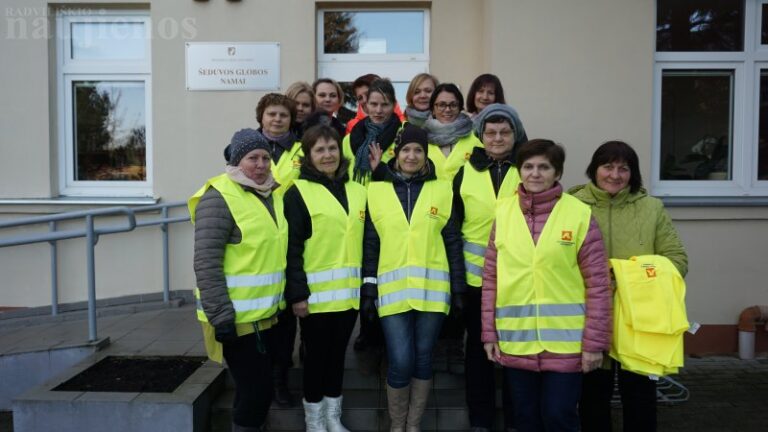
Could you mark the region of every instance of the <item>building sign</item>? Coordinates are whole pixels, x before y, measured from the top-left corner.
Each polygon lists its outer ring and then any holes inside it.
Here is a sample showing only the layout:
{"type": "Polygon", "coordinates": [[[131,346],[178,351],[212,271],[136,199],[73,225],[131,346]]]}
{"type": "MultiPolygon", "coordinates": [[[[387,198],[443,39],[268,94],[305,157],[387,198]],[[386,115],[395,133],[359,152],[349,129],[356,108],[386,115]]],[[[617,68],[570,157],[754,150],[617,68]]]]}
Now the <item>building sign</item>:
{"type": "Polygon", "coordinates": [[[280,46],[277,42],[263,43],[194,42],[186,44],[186,86],[188,90],[278,90],[280,86],[280,46]]]}

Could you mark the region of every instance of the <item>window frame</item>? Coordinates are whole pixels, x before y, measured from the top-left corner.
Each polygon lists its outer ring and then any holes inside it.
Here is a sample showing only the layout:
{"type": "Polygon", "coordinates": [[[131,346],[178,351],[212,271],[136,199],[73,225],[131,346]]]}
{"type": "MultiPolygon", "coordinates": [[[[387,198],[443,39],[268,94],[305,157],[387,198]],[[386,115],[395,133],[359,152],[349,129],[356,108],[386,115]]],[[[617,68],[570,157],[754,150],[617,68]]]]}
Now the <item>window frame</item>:
{"type": "Polygon", "coordinates": [[[147,11],[121,11],[113,13],[100,13],[96,15],[94,10],[94,15],[81,15],[57,14],[57,35],[56,47],[58,108],[57,106],[58,129],[58,187],[60,196],[83,197],[151,197],[153,193],[152,126],[151,31],[151,21],[147,11]],[[74,140],[73,81],[118,82],[140,82],[144,83],[145,161],[146,180],[142,181],[101,180],[76,180],[74,163],[76,152],[74,140]],[[144,24],[145,34],[145,58],[133,60],[82,60],[72,59],[71,28],[72,23],[101,23],[140,22],[144,24]]]}
{"type": "Polygon", "coordinates": [[[745,0],[744,51],[738,52],[654,52],[652,141],[651,190],[654,195],[665,197],[768,197],[768,181],[757,179],[757,170],[759,111],[760,69],[768,69],[768,45],[760,46],[760,15],[755,9],[760,9],[768,0],[745,0]],[[732,112],[732,180],[661,180],[661,171],[661,88],[664,71],[688,69],[704,70],[711,69],[730,69],[734,70],[732,112]]]}
{"type": "Polygon", "coordinates": [[[430,16],[428,8],[411,7],[389,8],[367,8],[363,7],[355,8],[339,8],[332,7],[328,8],[318,8],[316,16],[317,40],[316,52],[318,64],[322,62],[394,62],[398,61],[407,62],[417,61],[422,62],[428,62],[430,49],[429,41],[430,27],[430,16]],[[324,52],[324,12],[422,12],[424,15],[423,45],[424,49],[424,53],[392,53],[386,54],[336,53],[328,54],[324,52]],[[362,56],[362,60],[358,58],[362,56]]]}
{"type": "Polygon", "coordinates": [[[383,77],[387,77],[394,82],[409,82],[417,74],[429,71],[430,44],[430,9],[423,7],[368,8],[364,7],[346,8],[334,7],[316,9],[316,37],[317,41],[316,50],[317,59],[316,66],[317,77],[329,77],[341,82],[352,82],[358,77],[373,71],[383,77]],[[411,11],[422,12],[424,16],[424,52],[419,54],[324,54],[324,12],[409,12],[411,11]]]}

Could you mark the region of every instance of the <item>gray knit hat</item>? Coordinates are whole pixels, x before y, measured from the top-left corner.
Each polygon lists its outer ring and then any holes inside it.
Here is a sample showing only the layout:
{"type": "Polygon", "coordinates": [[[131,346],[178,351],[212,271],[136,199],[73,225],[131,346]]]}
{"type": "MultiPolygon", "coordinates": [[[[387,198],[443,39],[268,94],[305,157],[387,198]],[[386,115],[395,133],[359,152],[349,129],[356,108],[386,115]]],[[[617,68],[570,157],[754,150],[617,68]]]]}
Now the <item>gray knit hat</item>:
{"type": "Polygon", "coordinates": [[[520,119],[519,115],[515,109],[505,104],[495,103],[487,106],[474,117],[473,122],[473,126],[475,135],[482,140],[482,135],[484,131],[486,120],[491,117],[500,116],[506,118],[510,123],[514,131],[514,143],[521,143],[527,141],[527,135],[520,119]]]}
{"type": "Polygon", "coordinates": [[[228,165],[237,166],[243,157],[255,149],[262,149],[267,151],[271,155],[271,148],[269,143],[263,135],[254,129],[246,128],[238,131],[234,134],[229,145],[224,149],[224,156],[227,161],[228,165]]]}

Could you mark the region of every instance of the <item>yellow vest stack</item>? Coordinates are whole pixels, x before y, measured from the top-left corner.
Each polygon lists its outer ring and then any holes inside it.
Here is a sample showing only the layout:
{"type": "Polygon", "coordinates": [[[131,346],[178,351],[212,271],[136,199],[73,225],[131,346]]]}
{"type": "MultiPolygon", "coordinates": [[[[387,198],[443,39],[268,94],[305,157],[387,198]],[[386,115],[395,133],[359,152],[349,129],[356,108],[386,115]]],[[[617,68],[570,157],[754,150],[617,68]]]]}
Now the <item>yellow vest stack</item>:
{"type": "Polygon", "coordinates": [[[623,369],[644,375],[661,376],[677,373],[679,367],[683,367],[683,334],[689,327],[685,305],[685,284],[681,275],[669,259],[658,255],[642,255],[625,260],[615,259],[610,260],[616,280],[616,291],[614,295],[614,328],[610,356],[620,362],[623,369]]]}

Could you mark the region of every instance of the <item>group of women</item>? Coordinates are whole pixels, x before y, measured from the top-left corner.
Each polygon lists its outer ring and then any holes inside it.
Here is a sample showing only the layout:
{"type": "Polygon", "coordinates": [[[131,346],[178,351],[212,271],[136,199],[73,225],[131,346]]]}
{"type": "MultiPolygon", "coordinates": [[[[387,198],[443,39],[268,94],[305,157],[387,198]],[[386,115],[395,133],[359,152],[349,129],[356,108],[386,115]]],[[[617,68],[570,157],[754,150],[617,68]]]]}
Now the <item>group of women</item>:
{"type": "Polygon", "coordinates": [[[405,110],[399,109],[392,83],[371,74],[360,78],[353,86],[360,112],[348,130],[334,115],[344,101],[341,86],[329,79],[291,85],[284,94],[266,94],[255,109],[260,128],[236,131],[225,151],[226,172],[209,180],[188,202],[195,229],[194,258],[198,312],[210,358],[225,359],[235,383],[233,431],[263,431],[270,403],[292,404],[285,384],[298,316],[304,350],[303,403],[307,431],[347,431],[341,422],[345,351],[359,313],[361,324],[381,322],[387,353],[386,391],[391,431],[418,431],[432,387],[432,350],[448,315],[466,322],[466,398],[472,431],[490,431],[495,419],[495,364],[503,365],[506,427],[522,431],[610,431],[610,399],[615,373],[619,378],[626,431],[655,431],[655,387],[652,380],[625,370],[604,355],[611,345],[612,283],[607,259],[654,253],[669,258],[684,275],[688,258],[662,204],[643,190],[636,152],[626,143],[613,140],[598,147],[586,172],[591,182],[565,193],[559,181],[564,171],[565,151],[561,145],[545,139],[529,140],[516,110],[506,104],[499,78],[486,73],[475,79],[465,100],[455,84],[441,83],[431,74],[418,74],[408,86],[405,110]]]}

